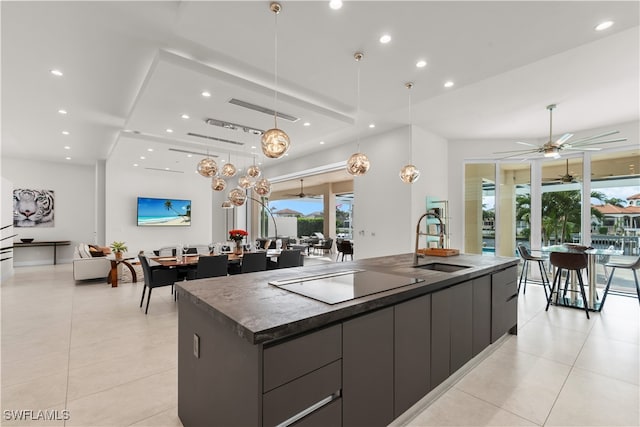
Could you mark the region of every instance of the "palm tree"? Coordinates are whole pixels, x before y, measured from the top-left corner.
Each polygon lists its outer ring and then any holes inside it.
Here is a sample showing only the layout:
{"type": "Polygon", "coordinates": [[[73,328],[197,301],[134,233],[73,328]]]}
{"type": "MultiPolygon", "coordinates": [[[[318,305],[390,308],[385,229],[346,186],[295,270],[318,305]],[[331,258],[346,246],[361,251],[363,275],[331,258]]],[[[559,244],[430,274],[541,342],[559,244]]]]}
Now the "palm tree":
{"type": "Polygon", "coordinates": [[[178,217],[182,217],[183,221],[185,220],[184,216],[186,216],[190,217],[190,211],[191,207],[189,204],[187,207],[187,214],[185,215],[179,212],[174,208],[171,200],[166,200],[164,203],[165,208],[168,210],[173,210],[176,214],[178,217]]]}

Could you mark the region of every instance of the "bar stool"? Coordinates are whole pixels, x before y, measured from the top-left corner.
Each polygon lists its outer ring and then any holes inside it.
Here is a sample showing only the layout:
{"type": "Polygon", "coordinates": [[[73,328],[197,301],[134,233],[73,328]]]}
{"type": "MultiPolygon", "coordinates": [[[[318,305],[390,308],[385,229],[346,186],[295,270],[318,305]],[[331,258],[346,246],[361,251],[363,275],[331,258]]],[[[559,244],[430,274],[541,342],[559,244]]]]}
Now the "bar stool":
{"type": "Polygon", "coordinates": [[[549,280],[544,265],[544,258],[540,257],[533,256],[525,245],[519,243],[518,247],[518,251],[523,260],[523,265],[518,286],[518,294],[524,277],[524,281],[523,294],[526,294],[526,288],[528,272],[528,262],[537,262],[540,270],[541,278],[542,283],[546,298],[549,299],[549,294],[547,290],[550,286],[549,280]]]}
{"type": "Polygon", "coordinates": [[[614,273],[616,268],[621,269],[628,269],[632,270],[635,282],[636,289],[638,300],[640,305],[640,286],[636,272],[636,270],[640,269],[640,255],[636,260],[630,263],[621,263],[609,262],[603,265],[612,268],[611,272],[608,277],[607,284],[605,288],[600,306],[599,311],[601,311],[604,305],[612,280],[614,273]]]}
{"type": "MultiPolygon", "coordinates": [[[[590,318],[589,313],[588,303],[580,270],[587,268],[588,262],[587,255],[583,253],[569,252],[552,252],[550,255],[550,261],[553,266],[556,267],[556,271],[546,307],[545,311],[547,311],[553,299],[554,289],[556,293],[556,304],[559,304],[560,295],[561,289],[562,271],[565,270],[567,271],[564,290],[562,298],[564,299],[568,291],[570,272],[575,270],[579,286],[579,291],[582,297],[584,310],[588,319],[590,318]]],[[[570,292],[578,292],[576,291],[570,290],[570,292]]]]}

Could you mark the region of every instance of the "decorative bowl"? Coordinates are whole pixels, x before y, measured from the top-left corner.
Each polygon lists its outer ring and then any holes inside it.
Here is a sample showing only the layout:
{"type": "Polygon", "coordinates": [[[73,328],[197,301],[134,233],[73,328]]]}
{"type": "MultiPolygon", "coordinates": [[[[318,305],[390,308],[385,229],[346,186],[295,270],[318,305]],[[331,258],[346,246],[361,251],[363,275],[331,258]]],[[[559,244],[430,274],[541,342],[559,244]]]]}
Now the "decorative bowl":
{"type": "Polygon", "coordinates": [[[20,240],[24,243],[29,243],[33,242],[34,239],[32,238],[21,238],[20,240]]]}

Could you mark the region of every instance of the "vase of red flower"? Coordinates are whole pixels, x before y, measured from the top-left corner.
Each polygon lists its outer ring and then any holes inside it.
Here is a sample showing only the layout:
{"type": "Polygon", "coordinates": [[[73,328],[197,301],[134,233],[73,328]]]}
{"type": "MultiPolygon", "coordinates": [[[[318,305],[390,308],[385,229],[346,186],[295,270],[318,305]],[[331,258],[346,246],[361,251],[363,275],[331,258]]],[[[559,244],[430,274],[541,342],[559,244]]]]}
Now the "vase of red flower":
{"type": "Polygon", "coordinates": [[[242,243],[243,239],[249,234],[244,230],[242,229],[234,229],[229,231],[229,238],[235,242],[235,246],[234,251],[235,254],[242,254],[243,252],[242,243]]]}

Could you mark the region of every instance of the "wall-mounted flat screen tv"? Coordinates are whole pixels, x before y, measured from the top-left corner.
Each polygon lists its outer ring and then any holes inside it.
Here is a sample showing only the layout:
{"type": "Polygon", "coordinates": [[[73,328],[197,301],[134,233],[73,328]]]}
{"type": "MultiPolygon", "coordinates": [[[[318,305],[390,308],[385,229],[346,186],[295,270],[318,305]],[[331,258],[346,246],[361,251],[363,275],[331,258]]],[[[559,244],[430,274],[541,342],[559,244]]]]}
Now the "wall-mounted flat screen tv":
{"type": "Polygon", "coordinates": [[[137,225],[140,226],[191,226],[191,200],[138,197],[137,202],[137,225]]]}

